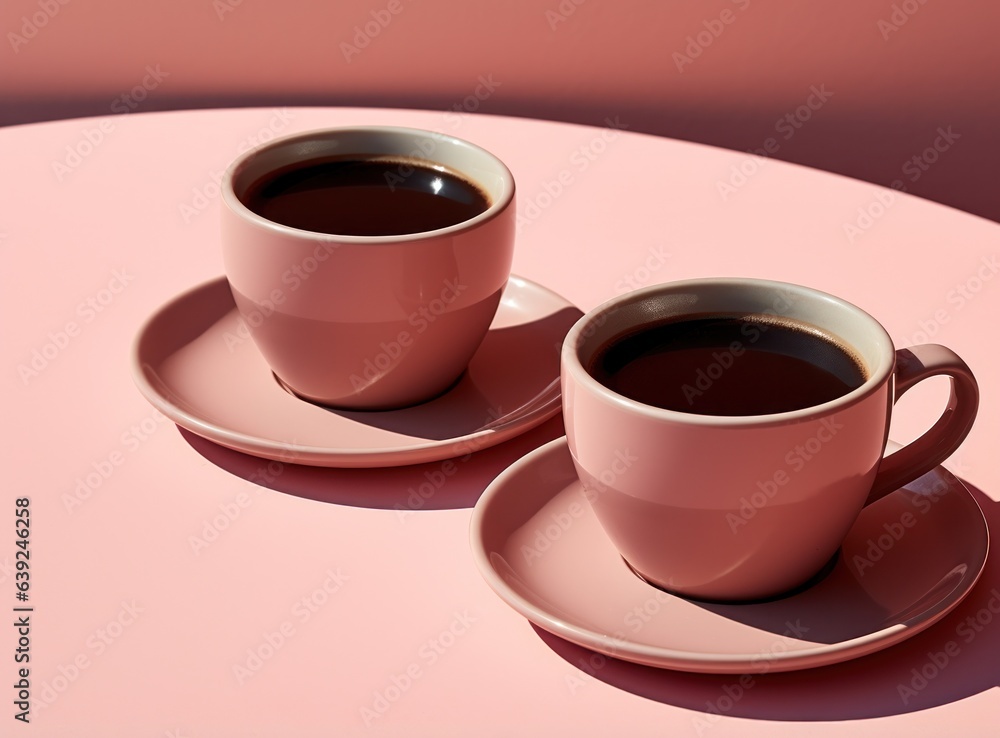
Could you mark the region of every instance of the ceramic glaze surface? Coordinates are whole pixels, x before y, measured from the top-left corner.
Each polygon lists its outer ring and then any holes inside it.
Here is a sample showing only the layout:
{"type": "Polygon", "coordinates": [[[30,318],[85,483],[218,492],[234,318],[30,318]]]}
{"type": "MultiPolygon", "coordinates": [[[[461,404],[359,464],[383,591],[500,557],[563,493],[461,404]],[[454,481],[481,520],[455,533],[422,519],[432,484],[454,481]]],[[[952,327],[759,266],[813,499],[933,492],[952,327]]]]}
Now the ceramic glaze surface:
{"type": "Polygon", "coordinates": [[[559,412],[558,344],[581,312],[555,293],[514,275],[509,280],[492,326],[461,379],[443,395],[420,405],[392,411],[335,410],[303,401],[281,386],[246,331],[244,320],[236,309],[225,279],[216,279],[175,298],[152,315],[134,340],[132,359],[133,378],[144,395],[173,421],[194,433],[227,447],[279,462],[338,467],[380,467],[419,463],[465,455],[494,445],[531,429],[559,412]]]}
{"type": "MultiPolygon", "coordinates": [[[[570,452],[602,526],[627,561],[647,579],[668,590],[703,599],[744,600],[771,597],[798,586],[814,574],[833,556],[876,484],[891,417],[897,354],[886,332],[870,315],[829,295],[796,286],[761,280],[695,280],[661,285],[616,298],[591,311],[568,333],[562,355],[563,406],[570,452]],[[625,398],[598,383],[584,368],[598,347],[627,328],[670,317],[721,312],[740,314],[763,312],[812,324],[843,341],[865,363],[868,377],[862,385],[835,400],[801,410],[758,416],[707,416],[661,409],[625,398]]],[[[964,362],[945,348],[929,348],[923,353],[927,364],[918,372],[903,366],[897,378],[905,387],[936,373],[954,374],[957,388],[968,391],[943,414],[956,422],[930,430],[937,452],[948,453],[961,443],[975,418],[978,401],[976,384],[964,362]]],[[[891,457],[894,470],[908,469],[902,481],[911,481],[935,464],[916,445],[891,457]]],[[[747,338],[740,351],[748,350],[754,338],[747,338]]]]}
{"type": "MultiPolygon", "coordinates": [[[[301,397],[337,407],[359,409],[392,409],[420,403],[441,394],[458,379],[482,341],[497,309],[513,256],[515,215],[513,177],[501,161],[483,149],[452,137],[425,131],[388,127],[321,130],[288,137],[247,153],[232,164],[223,182],[222,247],[225,266],[235,301],[263,355],[279,377],[301,397]],[[258,177],[282,166],[333,156],[409,156],[451,168],[480,185],[491,201],[487,210],[466,221],[427,233],[387,236],[350,236],[314,233],[271,222],[248,209],[239,198],[258,177]]],[[[406,164],[400,164],[400,179],[406,174],[406,164]]]]}
{"type": "Polygon", "coordinates": [[[985,567],[989,537],[981,509],[959,481],[941,467],[864,509],[847,534],[836,558],[808,588],[769,602],[738,604],[700,602],[669,594],[640,580],[626,565],[587,502],[591,496],[579,482],[565,439],[554,440],[519,461],[493,482],[476,505],[471,528],[472,549],[479,569],[491,587],[514,609],[545,630],[606,655],[651,666],[697,672],[743,674],[797,670],[835,663],[878,651],[913,636],[939,620],[966,597],[985,567]],[[877,543],[891,526],[903,526],[907,533],[891,546],[877,543]]]}

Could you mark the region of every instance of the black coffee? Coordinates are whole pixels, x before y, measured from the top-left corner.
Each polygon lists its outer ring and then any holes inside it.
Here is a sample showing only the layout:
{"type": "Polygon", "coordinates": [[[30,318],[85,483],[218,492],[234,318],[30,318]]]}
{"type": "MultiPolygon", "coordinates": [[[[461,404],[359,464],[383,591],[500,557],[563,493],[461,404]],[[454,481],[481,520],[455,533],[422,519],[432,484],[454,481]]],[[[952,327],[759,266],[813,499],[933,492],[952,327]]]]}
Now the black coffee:
{"type": "Polygon", "coordinates": [[[248,208],[269,220],[299,229],[336,235],[375,236],[421,233],[461,223],[487,210],[490,205],[489,198],[475,185],[453,172],[412,159],[384,158],[317,160],[291,166],[272,172],[250,185],[241,200],[248,208]]]}
{"type": "Polygon", "coordinates": [[[719,416],[742,416],[778,413],[810,407],[838,398],[865,383],[867,376],[861,362],[832,336],[804,323],[763,315],[708,315],[664,322],[615,337],[598,350],[587,368],[590,374],[613,391],[639,402],[676,411],[719,416]]]}

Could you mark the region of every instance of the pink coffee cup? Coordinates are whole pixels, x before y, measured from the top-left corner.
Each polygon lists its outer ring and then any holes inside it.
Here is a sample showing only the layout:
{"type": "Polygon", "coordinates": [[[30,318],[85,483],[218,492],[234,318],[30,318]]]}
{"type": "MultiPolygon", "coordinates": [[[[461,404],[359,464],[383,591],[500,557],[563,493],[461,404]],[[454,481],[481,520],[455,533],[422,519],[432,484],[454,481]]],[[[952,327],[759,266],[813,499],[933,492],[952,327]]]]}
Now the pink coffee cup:
{"type": "MultiPolygon", "coordinates": [[[[387,127],[359,127],[318,130],[278,139],[242,155],[228,168],[222,183],[222,248],[226,274],[237,306],[257,347],[282,384],[300,397],[320,404],[349,409],[391,409],[417,404],[441,394],[457,381],[489,330],[509,275],[515,234],[514,179],[507,167],[489,151],[451,136],[414,129],[387,127]],[[300,229],[267,219],[247,206],[248,192],[255,183],[277,171],[332,158],[356,159],[393,158],[395,168],[385,178],[395,185],[409,177],[415,164],[452,171],[487,195],[488,207],[471,218],[429,231],[388,235],[342,235],[300,229]]],[[[399,216],[388,208],[381,214],[389,223],[399,216]]]]}
{"type": "MultiPolygon", "coordinates": [[[[570,453],[596,515],[627,563],[646,581],[680,595],[709,600],[744,601],[778,596],[808,582],[831,560],[862,508],[931,470],[956,450],[970,430],[978,409],[978,386],[968,366],[952,351],[939,345],[922,345],[896,351],[886,330],[864,311],[836,297],[801,286],[753,279],[708,279],[654,286],[614,298],[583,316],[565,337],[561,356],[564,417],[570,453]],[[595,353],[624,334],[662,322],[706,315],[764,315],[817,327],[857,357],[864,370],[860,386],[821,404],[777,413],[738,416],[697,414],[640,403],[610,389],[592,376],[595,353]],[[917,382],[939,374],[951,378],[951,396],[939,420],[922,436],[883,459],[894,402],[917,382]]],[[[707,369],[706,376],[721,376],[729,359],[707,369]]],[[[749,346],[734,346],[736,356],[749,346]]]]}

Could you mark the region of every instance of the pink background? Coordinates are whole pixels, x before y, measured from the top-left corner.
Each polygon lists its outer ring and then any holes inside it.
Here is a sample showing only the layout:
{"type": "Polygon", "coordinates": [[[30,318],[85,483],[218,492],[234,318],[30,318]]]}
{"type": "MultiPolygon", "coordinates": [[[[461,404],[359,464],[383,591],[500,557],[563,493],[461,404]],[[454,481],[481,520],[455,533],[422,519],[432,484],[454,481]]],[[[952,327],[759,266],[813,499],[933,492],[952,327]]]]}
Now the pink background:
{"type": "Polygon", "coordinates": [[[679,2],[572,0],[515,1],[373,0],[263,2],[259,0],[182,0],[152,4],[110,0],[9,0],[0,7],[0,125],[82,115],[105,115],[145,77],[147,64],[168,74],[132,111],[262,104],[367,105],[451,109],[476,91],[480,76],[497,84],[486,100],[469,99],[480,111],[597,124],[614,115],[634,130],[746,150],[762,147],[783,117],[805,103],[813,85],[826,87],[834,96],[786,141],[779,132],[775,157],[887,185],[900,179],[909,192],[991,218],[1000,219],[995,174],[1000,162],[996,133],[1000,128],[1000,48],[995,41],[1000,5],[979,0],[845,0],[841,2],[763,2],[759,0],[686,0],[679,2]],[[961,136],[926,170],[903,167],[933,144],[940,126],[961,136]],[[680,71],[674,57],[725,14],[730,23],[680,71]],[[392,19],[348,60],[341,43],[354,44],[355,30],[374,18],[392,19]],[[30,39],[24,22],[39,13],[44,23],[30,39]]]}
{"type": "MultiPolygon", "coordinates": [[[[420,511],[399,515],[412,491],[442,469],[441,462],[390,469],[342,470],[288,466],[268,481],[262,460],[218,447],[159,419],[130,380],[128,348],[144,320],[168,299],[221,273],[218,193],[211,178],[249,142],[276,128],[285,134],[332,125],[393,124],[455,132],[497,153],[513,171],[525,220],[518,234],[513,271],[550,288],[585,311],[635,286],[696,277],[745,275],[791,281],[838,294],[878,317],[899,347],[934,340],[950,345],[971,364],[983,387],[981,413],[969,438],[946,465],[968,483],[996,541],[1000,517],[1000,470],[996,463],[1000,353],[993,337],[1000,308],[1000,224],[902,194],[853,242],[843,228],[890,193],[873,185],[775,161],[724,201],[717,183],[749,160],[746,155],[662,138],[557,123],[468,115],[454,121],[439,112],[330,108],[259,108],[80,119],[0,129],[0,316],[0,393],[5,413],[0,435],[4,473],[0,503],[0,609],[9,616],[14,602],[13,500],[32,497],[33,696],[48,704],[34,711],[26,735],[95,738],[247,736],[530,736],[597,735],[729,737],[995,735],[1000,705],[996,657],[1000,650],[1000,559],[995,546],[979,584],[950,616],[905,643],[855,661],[799,672],[763,675],[734,702],[739,676],[694,675],[607,660],[539,631],[494,594],[477,571],[469,548],[470,509],[493,478],[524,453],[563,433],[560,419],[469,458],[420,511]],[[897,689],[954,639],[961,653],[916,695],[904,702],[897,689]],[[415,663],[421,675],[381,718],[366,723],[363,713],[415,663]],[[420,651],[466,613],[477,620],[434,663],[420,651]],[[307,621],[296,606],[326,584],[329,570],[349,578],[307,621]],[[292,631],[252,677],[240,679],[233,670],[285,629],[292,631]],[[84,498],[72,498],[78,484],[113,459],[118,465],[84,498]],[[965,618],[982,616],[988,622],[970,643],[958,637],[965,618]],[[88,152],[69,173],[54,174],[68,147],[88,152]],[[36,376],[20,376],[36,350],[53,356],[36,376]],[[60,350],[47,348],[71,321],[80,329],[60,350]],[[115,124],[97,146],[84,146],[108,119],[115,124]],[[548,194],[562,175],[573,181],[556,197],[548,194]],[[192,537],[217,535],[206,549],[194,549],[192,537]],[[108,297],[100,312],[87,312],[88,299],[108,297]],[[117,272],[129,282],[115,294],[108,289],[117,272]],[[723,718],[706,720],[711,705],[723,706],[723,718]]],[[[891,438],[905,443],[929,425],[945,399],[934,379],[909,391],[894,413],[891,438]]],[[[0,735],[15,735],[12,713],[14,628],[0,628],[0,735]]]]}
{"type": "MultiPolygon", "coordinates": [[[[456,132],[496,151],[515,170],[521,204],[533,202],[599,130],[434,113],[296,110],[288,123],[272,108],[186,116],[115,116],[190,107],[363,105],[516,115],[602,125],[610,117],[634,130],[750,151],[776,139],[776,157],[887,186],[900,179],[908,192],[1000,221],[995,172],[1000,168],[1000,48],[995,41],[1000,6],[974,0],[847,0],[839,3],[538,1],[449,3],[444,0],[242,1],[9,0],[0,5],[0,125],[89,115],[100,118],[0,130],[0,306],[3,314],[4,482],[1,513],[12,517],[14,497],[30,493],[36,522],[36,695],[82,654],[89,664],[25,734],[91,736],[565,734],[589,731],[698,736],[706,704],[718,702],[735,680],[652,670],[616,662],[590,676],[591,654],[534,630],[487,589],[468,555],[468,509],[491,479],[520,455],[562,432],[560,422],[476,456],[436,502],[442,509],[401,521],[392,508],[435,464],[382,472],[293,470],[272,490],[248,481],[259,461],[207,445],[164,422],[133,450],[130,429],[153,416],[128,376],[127,348],[144,317],[181,291],[220,274],[216,201],[186,222],[180,213],[245,144],[268,128],[289,132],[324,125],[394,122],[456,132]],[[105,286],[116,268],[137,279],[39,378],[26,387],[15,369],[105,286]],[[369,732],[358,712],[416,659],[427,675],[369,732]],[[284,622],[294,622],[296,636],[251,681],[237,684],[231,668],[284,622]],[[128,460],[82,509],[69,515],[59,497],[115,450],[128,460]],[[241,494],[253,501],[240,520],[202,556],[192,552],[188,539],[241,494]],[[466,610],[479,621],[432,669],[416,653],[466,610]],[[291,607],[339,568],[351,578],[315,618],[300,624],[291,607]],[[106,119],[115,129],[81,166],[58,180],[51,166],[106,119]],[[789,139],[775,126],[808,101],[813,86],[834,93],[789,139]],[[673,58],[726,11],[733,20],[681,71],[673,58]],[[90,640],[134,601],[145,611],[100,653],[90,640]],[[393,18],[348,62],[342,48],[374,14],[393,18]],[[903,168],[933,145],[940,127],[961,136],[924,171],[903,168]],[[903,4],[916,11],[896,32],[878,29],[903,4]]],[[[747,157],[628,134],[520,236],[514,270],[588,309],[633,284],[718,274],[784,278],[835,292],[878,315],[899,345],[925,340],[929,329],[968,359],[983,384],[983,410],[972,436],[947,465],[970,484],[996,538],[1000,477],[996,466],[998,354],[992,334],[1000,300],[995,281],[957,310],[949,297],[1000,250],[997,225],[906,197],[853,243],[842,229],[881,192],[872,186],[782,164],[762,171],[726,203],[716,189],[747,157]],[[613,199],[622,180],[644,194],[632,203],[613,199]]],[[[995,553],[977,589],[952,617],[906,644],[846,665],[764,678],[710,730],[709,735],[989,735],[996,725],[998,627],[989,628],[913,703],[901,705],[895,687],[953,636],[962,618],[982,612],[1000,581],[995,553]]],[[[905,442],[927,424],[941,400],[938,386],[913,391],[896,416],[892,438],[905,442]]],[[[4,629],[0,677],[11,685],[13,629],[4,629]]],[[[0,595],[9,607],[12,578],[2,570],[0,595]]],[[[0,735],[14,733],[8,711],[0,713],[0,735]]],[[[12,557],[9,521],[0,560],[12,557]]]]}

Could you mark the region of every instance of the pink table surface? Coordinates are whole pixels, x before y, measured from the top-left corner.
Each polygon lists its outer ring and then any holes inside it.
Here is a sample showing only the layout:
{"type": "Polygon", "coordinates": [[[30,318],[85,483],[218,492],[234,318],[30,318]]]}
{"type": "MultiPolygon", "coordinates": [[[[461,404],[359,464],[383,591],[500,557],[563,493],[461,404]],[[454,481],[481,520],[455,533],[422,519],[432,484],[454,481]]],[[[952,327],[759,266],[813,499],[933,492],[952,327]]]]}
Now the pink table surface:
{"type": "MultiPolygon", "coordinates": [[[[273,477],[261,461],[206,443],[159,419],[131,383],[127,352],[145,317],[176,293],[221,274],[216,178],[238,152],[272,135],[331,125],[401,124],[454,133],[494,150],[514,171],[522,220],[513,271],[553,289],[585,310],[632,287],[690,277],[744,275],[800,282],[841,295],[880,318],[900,346],[932,338],[962,353],[982,381],[982,407],[977,426],[948,466],[970,484],[994,532],[1000,527],[1000,470],[995,463],[1000,417],[996,321],[1000,313],[1000,226],[952,209],[841,177],[735,152],[615,130],[507,118],[396,110],[326,109],[250,109],[128,115],[0,129],[0,240],[4,411],[0,609],[13,616],[15,497],[31,497],[31,727],[13,721],[16,631],[8,625],[0,636],[1,734],[96,736],[571,735],[988,735],[1000,714],[1000,621],[988,624],[915,695],[903,700],[899,691],[968,617],[987,612],[1000,584],[995,553],[975,591],[951,616],[904,644],[856,661],[808,671],[750,677],[693,675],[592,658],[591,653],[536,630],[490,591],[473,565],[468,540],[471,507],[492,478],[525,452],[563,433],[558,417],[531,433],[464,461],[421,511],[400,515],[411,489],[434,475],[441,463],[386,470],[285,469],[273,477]],[[80,493],[79,481],[103,469],[106,478],[80,493]]],[[[893,439],[910,440],[938,413],[945,386],[936,380],[908,394],[894,418],[893,439]]]]}

